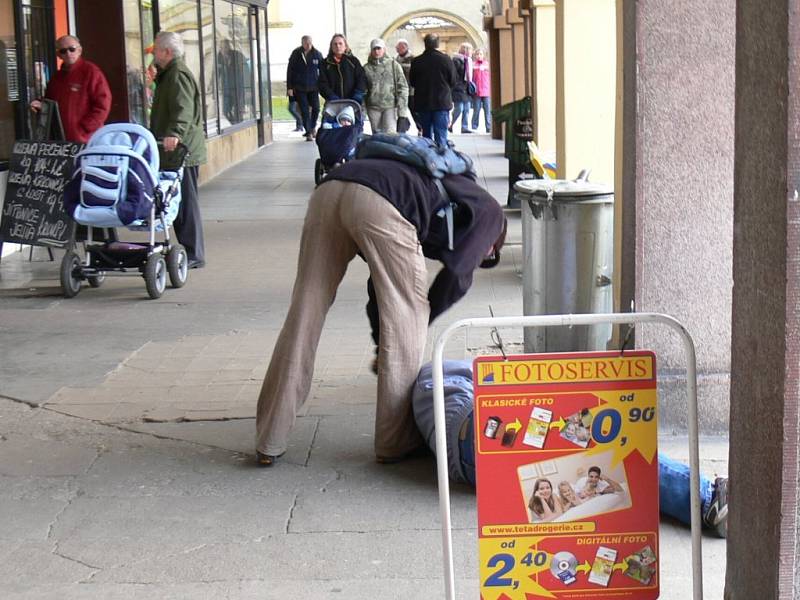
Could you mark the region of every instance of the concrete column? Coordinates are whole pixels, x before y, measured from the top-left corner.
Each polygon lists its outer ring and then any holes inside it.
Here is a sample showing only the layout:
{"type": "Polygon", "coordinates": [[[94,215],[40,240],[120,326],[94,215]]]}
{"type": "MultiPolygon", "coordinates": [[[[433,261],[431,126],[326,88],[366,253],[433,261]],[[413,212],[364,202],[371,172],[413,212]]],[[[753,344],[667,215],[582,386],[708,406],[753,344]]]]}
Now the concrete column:
{"type": "Polygon", "coordinates": [[[546,153],[555,152],[556,146],[556,57],[555,34],[555,3],[551,0],[533,0],[531,9],[532,69],[532,110],[534,125],[534,139],[542,151],[546,153]]]}
{"type": "Polygon", "coordinates": [[[510,26],[511,38],[511,55],[509,56],[512,67],[512,72],[511,79],[513,100],[517,100],[523,97],[528,93],[527,82],[529,75],[526,67],[529,59],[527,55],[528,50],[526,42],[526,34],[524,21],[520,16],[517,7],[512,7],[506,10],[506,23],[510,26]]]}
{"type": "MultiPolygon", "coordinates": [[[[499,33],[494,27],[494,18],[484,18],[484,29],[487,33],[489,48],[490,74],[491,80],[491,101],[492,107],[496,107],[500,105],[501,93],[501,80],[500,76],[501,66],[500,38],[499,33]]],[[[493,139],[502,139],[502,128],[493,121],[492,131],[491,135],[493,139]]]]}
{"type": "Polygon", "coordinates": [[[798,389],[800,382],[800,267],[800,96],[800,26],[796,3],[785,0],[738,0],[736,16],[736,83],[733,251],[733,297],[731,359],[730,466],[731,493],[725,598],[733,600],[759,598],[791,599],[800,596],[800,578],[798,571],[798,389]]]}
{"type": "Polygon", "coordinates": [[[614,175],[614,136],[616,61],[616,13],[614,0],[556,0],[556,111],[557,173],[559,177],[573,178],[584,168],[591,169],[593,181],[612,183],[614,175]]]}
{"type": "MultiPolygon", "coordinates": [[[[622,172],[622,243],[622,310],[628,310],[631,290],[634,294],[636,311],[667,312],[683,322],[693,337],[697,350],[701,432],[727,432],[729,410],[732,261],[735,4],[731,1],[710,3],[705,0],[675,0],[667,2],[625,2],[624,77],[624,112],[622,172]]],[[[659,361],[660,427],[686,432],[685,359],[678,339],[653,326],[637,330],[637,346],[654,349],[659,361]]],[[[762,165],[763,157],[755,154],[750,159],[762,165]]]]}
{"type": "Polygon", "coordinates": [[[520,28],[523,39],[524,53],[522,57],[524,82],[523,95],[530,96],[533,88],[532,77],[532,62],[533,58],[532,39],[532,29],[531,25],[532,11],[528,4],[529,0],[519,0],[516,10],[521,22],[520,28]]]}
{"type": "Polygon", "coordinates": [[[513,41],[511,26],[507,23],[505,15],[499,15],[494,17],[494,28],[498,35],[498,43],[500,94],[499,99],[501,105],[505,104],[514,100],[514,96],[513,41]]]}

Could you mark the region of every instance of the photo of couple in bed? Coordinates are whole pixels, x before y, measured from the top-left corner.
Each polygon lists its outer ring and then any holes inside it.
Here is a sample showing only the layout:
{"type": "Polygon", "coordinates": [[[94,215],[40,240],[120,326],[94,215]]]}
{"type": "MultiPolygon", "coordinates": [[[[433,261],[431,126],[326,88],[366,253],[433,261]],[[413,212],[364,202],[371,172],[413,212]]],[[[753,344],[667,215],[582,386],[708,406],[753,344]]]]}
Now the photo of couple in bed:
{"type": "Polygon", "coordinates": [[[631,504],[624,467],[621,463],[611,469],[612,451],[588,457],[579,454],[520,466],[518,471],[522,492],[531,523],[573,521],[604,513],[629,508],[631,504]]]}

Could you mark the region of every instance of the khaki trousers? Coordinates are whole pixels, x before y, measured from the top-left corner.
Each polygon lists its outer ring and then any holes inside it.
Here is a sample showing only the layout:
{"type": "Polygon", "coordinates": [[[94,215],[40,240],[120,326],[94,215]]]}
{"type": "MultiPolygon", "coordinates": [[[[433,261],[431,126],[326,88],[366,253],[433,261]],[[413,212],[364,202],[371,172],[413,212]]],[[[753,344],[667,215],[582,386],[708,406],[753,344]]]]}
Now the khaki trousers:
{"type": "Polygon", "coordinates": [[[371,125],[373,133],[381,132],[390,133],[396,133],[397,117],[397,108],[381,109],[373,109],[367,108],[367,112],[371,125]]]}
{"type": "Polygon", "coordinates": [[[274,349],[258,400],[256,449],[264,454],[279,455],[285,451],[296,414],[307,398],[312,380],[315,355],[325,318],[349,263],[359,249],[366,259],[375,287],[380,317],[379,367],[374,447],[377,457],[401,457],[423,443],[414,423],[411,405],[411,391],[422,362],[429,316],[426,266],[415,228],[385,199],[367,187],[351,182],[332,181],[319,186],[311,196],[302,232],[297,271],[289,312],[274,349]]]}

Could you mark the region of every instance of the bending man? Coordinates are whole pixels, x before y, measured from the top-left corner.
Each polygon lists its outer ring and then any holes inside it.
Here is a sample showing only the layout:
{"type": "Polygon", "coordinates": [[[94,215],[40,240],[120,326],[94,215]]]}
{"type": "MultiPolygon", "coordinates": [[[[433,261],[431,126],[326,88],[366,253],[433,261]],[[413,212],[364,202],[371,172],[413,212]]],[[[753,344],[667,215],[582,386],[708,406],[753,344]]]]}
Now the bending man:
{"type": "Polygon", "coordinates": [[[448,194],[461,211],[454,220],[454,249],[450,251],[445,218],[437,214],[447,204],[432,177],[406,164],[394,160],[357,159],[335,168],[311,195],[300,244],[297,273],[288,315],[276,343],[259,398],[257,413],[257,464],[268,467],[285,451],[298,408],[305,402],[311,384],[315,355],[324,321],[349,262],[360,252],[368,264],[375,291],[380,322],[379,373],[374,449],[379,462],[394,462],[407,456],[423,443],[414,423],[411,407],[411,389],[422,361],[428,323],[466,293],[472,282],[472,273],[499,242],[505,218],[497,201],[467,175],[450,175],[441,180],[448,194]],[[445,265],[428,291],[423,246],[439,246],[438,259],[445,265]]]}

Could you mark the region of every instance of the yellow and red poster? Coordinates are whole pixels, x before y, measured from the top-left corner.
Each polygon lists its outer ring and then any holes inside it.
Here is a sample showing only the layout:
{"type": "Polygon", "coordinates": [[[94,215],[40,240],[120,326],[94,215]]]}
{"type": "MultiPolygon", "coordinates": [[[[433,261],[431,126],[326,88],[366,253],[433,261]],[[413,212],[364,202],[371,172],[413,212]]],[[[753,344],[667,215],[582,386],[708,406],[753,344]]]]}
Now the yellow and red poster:
{"type": "Polygon", "coordinates": [[[475,434],[481,600],[531,600],[544,598],[649,600],[659,597],[658,483],[655,355],[647,351],[531,355],[477,358],[474,363],[475,401],[475,434]]]}

